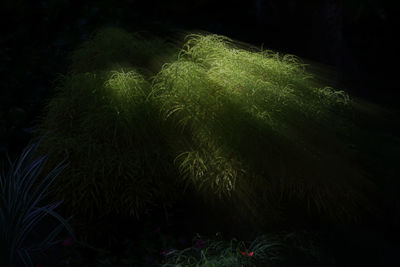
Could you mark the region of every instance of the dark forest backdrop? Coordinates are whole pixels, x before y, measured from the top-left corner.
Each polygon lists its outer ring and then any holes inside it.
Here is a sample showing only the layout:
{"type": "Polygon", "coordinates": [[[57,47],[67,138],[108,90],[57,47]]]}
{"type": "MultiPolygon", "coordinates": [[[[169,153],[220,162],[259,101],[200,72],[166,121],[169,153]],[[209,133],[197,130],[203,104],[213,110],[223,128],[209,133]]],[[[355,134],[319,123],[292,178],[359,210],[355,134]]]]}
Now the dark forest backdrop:
{"type": "Polygon", "coordinates": [[[85,1],[47,0],[39,1],[16,0],[2,1],[1,12],[0,60],[0,151],[13,153],[14,149],[19,150],[29,139],[33,125],[32,120],[40,112],[44,98],[49,96],[56,74],[65,72],[70,60],[69,53],[84,40],[94,30],[103,25],[117,25],[131,31],[150,31],[156,34],[178,29],[187,30],[205,30],[213,33],[220,34],[261,47],[297,55],[308,61],[322,63],[334,70],[333,78],[338,86],[353,94],[387,106],[396,106],[399,97],[395,56],[397,48],[395,41],[395,21],[398,11],[398,4],[389,1],[367,0],[274,1],[270,0],[231,1],[191,0],[157,0],[85,1]]]}

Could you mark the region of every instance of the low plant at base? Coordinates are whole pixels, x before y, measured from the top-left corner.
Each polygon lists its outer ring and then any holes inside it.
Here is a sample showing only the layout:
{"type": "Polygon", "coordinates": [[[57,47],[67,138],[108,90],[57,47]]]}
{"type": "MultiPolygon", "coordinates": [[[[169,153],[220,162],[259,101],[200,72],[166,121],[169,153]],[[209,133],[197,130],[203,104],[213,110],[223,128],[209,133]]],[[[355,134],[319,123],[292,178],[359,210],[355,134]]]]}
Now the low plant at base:
{"type": "Polygon", "coordinates": [[[247,246],[245,242],[233,239],[229,242],[218,240],[210,240],[204,239],[198,234],[193,240],[193,246],[182,250],[170,250],[164,252],[165,258],[165,262],[160,266],[202,266],[206,267],[229,266],[274,266],[281,259],[279,254],[281,247],[281,243],[267,236],[261,236],[256,239],[247,246]]]}

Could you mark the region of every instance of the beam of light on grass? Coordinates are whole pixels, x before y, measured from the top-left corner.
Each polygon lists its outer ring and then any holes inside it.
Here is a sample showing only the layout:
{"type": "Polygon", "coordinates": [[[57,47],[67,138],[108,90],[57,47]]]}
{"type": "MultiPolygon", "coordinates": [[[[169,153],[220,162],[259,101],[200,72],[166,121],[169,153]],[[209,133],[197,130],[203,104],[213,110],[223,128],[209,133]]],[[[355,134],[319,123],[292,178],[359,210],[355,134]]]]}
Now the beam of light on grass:
{"type": "Polygon", "coordinates": [[[248,210],[254,210],[258,203],[264,203],[263,208],[275,198],[279,196],[275,201],[304,201],[309,208],[336,218],[346,218],[355,216],[361,207],[368,209],[366,192],[373,190],[373,185],[361,171],[351,164],[357,157],[348,147],[345,141],[337,137],[346,135],[355,128],[351,121],[353,109],[351,98],[345,92],[318,84],[306,70],[300,59],[292,55],[284,55],[271,51],[251,51],[240,48],[229,38],[216,35],[193,34],[186,37],[187,41],[175,62],[165,65],[155,78],[153,87],[158,92],[165,116],[181,130],[181,138],[186,140],[178,149],[179,155],[175,160],[186,180],[196,184],[205,195],[205,199],[212,199],[212,192],[229,196],[233,194],[246,204],[248,210]],[[227,187],[227,183],[236,186],[227,187]]]}

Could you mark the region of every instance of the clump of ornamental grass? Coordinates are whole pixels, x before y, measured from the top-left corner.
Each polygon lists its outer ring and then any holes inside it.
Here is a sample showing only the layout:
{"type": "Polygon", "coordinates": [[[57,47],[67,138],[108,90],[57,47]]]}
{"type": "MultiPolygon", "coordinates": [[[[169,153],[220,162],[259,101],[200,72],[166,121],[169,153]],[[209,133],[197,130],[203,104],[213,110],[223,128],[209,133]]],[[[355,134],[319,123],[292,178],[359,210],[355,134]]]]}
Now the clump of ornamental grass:
{"type": "Polygon", "coordinates": [[[35,151],[38,149],[39,141],[27,147],[22,153],[17,161],[13,163],[8,158],[9,164],[8,170],[4,165],[0,177],[0,261],[2,266],[33,266],[31,257],[33,253],[42,252],[63,240],[55,240],[65,227],[75,240],[74,234],[67,221],[55,211],[62,201],[47,204],[43,203],[48,195],[47,189],[52,185],[59,174],[65,169],[67,165],[64,161],[60,163],[45,176],[39,180],[44,166],[48,160],[48,155],[41,155],[40,157],[34,158],[35,151]],[[52,216],[61,223],[53,229],[49,229],[48,236],[42,237],[43,232],[37,232],[38,228],[45,218],[52,216]]]}
{"type": "Polygon", "coordinates": [[[134,67],[143,74],[150,75],[156,74],[163,64],[175,58],[178,51],[172,44],[147,33],[129,33],[122,29],[113,27],[104,27],[94,32],[91,37],[76,49],[72,54],[72,63],[70,67],[70,72],[75,73],[80,73],[104,71],[108,71],[123,67],[134,67]]]}
{"type": "Polygon", "coordinates": [[[353,219],[365,209],[372,208],[367,196],[374,187],[357,164],[357,155],[349,146],[350,135],[357,132],[352,124],[354,103],[345,92],[322,86],[308,73],[298,58],[269,51],[258,51],[240,48],[229,38],[213,35],[191,35],[175,61],[164,65],[150,84],[149,75],[156,72],[148,63],[158,56],[158,48],[119,29],[105,28],[74,52],[70,73],[61,77],[55,97],[49,101],[40,122],[41,134],[49,132],[40,147],[53,152],[55,160],[69,155],[71,166],[54,185],[54,194],[64,198],[72,211],[91,217],[106,215],[114,212],[139,215],[152,205],[180,195],[181,185],[193,188],[208,203],[211,210],[262,225],[267,221],[279,221],[283,214],[288,214],[288,207],[315,213],[337,220],[353,219]]]}
{"type": "Polygon", "coordinates": [[[270,51],[255,51],[238,48],[229,38],[214,35],[190,35],[176,62],[164,65],[153,81],[154,93],[159,101],[165,119],[176,125],[177,135],[172,141],[177,155],[175,162],[184,180],[195,187],[203,196],[205,200],[211,202],[217,199],[234,203],[230,211],[238,215],[242,211],[251,221],[261,217],[271,221],[275,213],[279,217],[279,207],[295,206],[307,212],[313,212],[335,220],[355,219],[361,212],[372,207],[367,196],[375,187],[358,167],[356,154],[345,140],[353,131],[352,116],[352,101],[345,92],[319,85],[295,56],[283,55],[270,51]]]}
{"type": "Polygon", "coordinates": [[[54,160],[67,156],[70,160],[70,166],[51,187],[53,197],[65,198],[64,206],[67,212],[73,212],[80,221],[86,220],[91,221],[113,213],[138,217],[149,211],[150,207],[171,194],[176,194],[177,187],[173,187],[172,177],[176,175],[172,164],[167,164],[173,160],[163,136],[170,130],[158,115],[160,111],[150,96],[151,86],[135,69],[124,69],[117,71],[101,71],[94,73],[82,73],[72,74],[62,77],[56,96],[49,101],[41,119],[39,135],[48,132],[38,149],[52,152],[54,160]]]}

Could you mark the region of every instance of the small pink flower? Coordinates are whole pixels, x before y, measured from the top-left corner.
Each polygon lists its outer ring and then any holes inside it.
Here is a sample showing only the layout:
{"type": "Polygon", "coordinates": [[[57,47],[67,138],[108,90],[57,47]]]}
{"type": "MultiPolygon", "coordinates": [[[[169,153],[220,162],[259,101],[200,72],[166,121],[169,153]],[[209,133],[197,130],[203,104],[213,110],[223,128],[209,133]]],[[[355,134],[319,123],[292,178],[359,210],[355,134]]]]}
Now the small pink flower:
{"type": "Polygon", "coordinates": [[[153,231],[156,233],[160,233],[160,229],[161,231],[160,227],[158,227],[153,231]]]}
{"type": "Polygon", "coordinates": [[[73,245],[72,244],[72,238],[70,237],[68,237],[60,244],[65,247],[73,245]]]}

